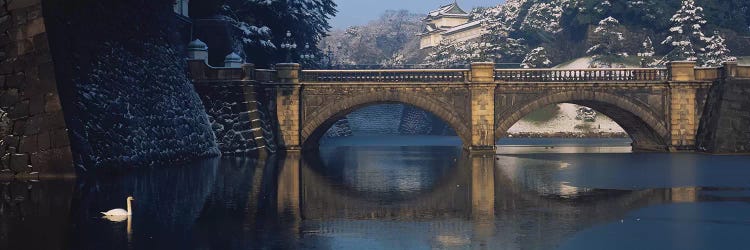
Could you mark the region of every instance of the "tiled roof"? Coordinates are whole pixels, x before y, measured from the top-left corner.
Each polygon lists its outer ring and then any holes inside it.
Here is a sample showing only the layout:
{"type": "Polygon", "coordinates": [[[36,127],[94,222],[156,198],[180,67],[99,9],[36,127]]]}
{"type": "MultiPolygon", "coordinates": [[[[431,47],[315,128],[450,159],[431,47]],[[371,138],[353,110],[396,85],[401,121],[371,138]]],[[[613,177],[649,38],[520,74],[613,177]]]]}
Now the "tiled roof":
{"type": "Polygon", "coordinates": [[[445,31],[445,34],[449,34],[464,30],[474,28],[480,26],[481,26],[482,20],[478,20],[476,21],[470,22],[457,26],[451,28],[445,31]]]}
{"type": "Polygon", "coordinates": [[[465,17],[470,17],[468,16],[470,15],[460,8],[456,2],[447,5],[441,6],[441,7],[437,9],[432,11],[428,14],[428,18],[435,18],[443,16],[465,17]]]}

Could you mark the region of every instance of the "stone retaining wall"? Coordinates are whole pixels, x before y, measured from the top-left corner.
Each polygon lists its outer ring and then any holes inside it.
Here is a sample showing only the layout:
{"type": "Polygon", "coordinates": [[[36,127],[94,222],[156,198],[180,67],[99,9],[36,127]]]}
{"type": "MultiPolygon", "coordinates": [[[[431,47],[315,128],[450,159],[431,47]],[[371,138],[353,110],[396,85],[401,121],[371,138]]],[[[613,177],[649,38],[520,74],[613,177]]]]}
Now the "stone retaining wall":
{"type": "Polygon", "coordinates": [[[231,82],[196,83],[195,87],[202,101],[212,127],[214,131],[219,148],[223,154],[231,155],[236,154],[244,155],[253,154],[272,153],[276,151],[273,141],[273,130],[268,122],[269,118],[264,104],[259,101],[256,84],[243,82],[231,82]]]}
{"type": "Polygon", "coordinates": [[[0,136],[0,179],[72,176],[74,172],[73,163],[67,128],[57,88],[55,72],[49,45],[47,29],[42,12],[41,0],[0,0],[0,109],[7,111],[7,121],[8,127],[0,136]]]}
{"type": "Polygon", "coordinates": [[[698,150],[706,152],[723,154],[746,153],[750,153],[750,79],[742,79],[736,78],[721,81],[713,86],[709,95],[704,116],[703,115],[698,133],[698,150]]]}
{"type": "Polygon", "coordinates": [[[43,0],[43,7],[54,65],[62,106],[65,111],[65,121],[68,125],[71,145],[77,169],[81,173],[97,170],[119,170],[151,166],[173,166],[220,155],[213,133],[200,99],[187,76],[184,45],[179,33],[178,20],[173,11],[173,1],[161,0],[98,1],[90,0],[43,0]]]}

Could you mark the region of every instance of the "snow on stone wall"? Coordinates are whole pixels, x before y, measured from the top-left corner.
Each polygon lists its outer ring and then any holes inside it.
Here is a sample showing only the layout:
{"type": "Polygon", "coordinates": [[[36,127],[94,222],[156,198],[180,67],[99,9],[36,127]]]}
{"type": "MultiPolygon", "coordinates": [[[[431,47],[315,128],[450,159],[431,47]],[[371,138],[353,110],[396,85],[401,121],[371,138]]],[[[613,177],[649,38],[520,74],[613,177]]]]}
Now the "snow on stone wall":
{"type": "Polygon", "coordinates": [[[110,49],[92,61],[93,70],[89,74],[75,80],[77,89],[76,106],[82,127],[73,133],[75,142],[79,145],[78,158],[84,165],[101,166],[148,165],[189,161],[197,157],[215,156],[219,154],[213,133],[209,127],[209,122],[198,97],[184,72],[185,63],[176,51],[168,46],[146,43],[139,55],[127,50],[120,44],[113,42],[104,44],[110,49]]]}
{"type": "Polygon", "coordinates": [[[354,111],[347,116],[351,128],[355,135],[358,134],[398,134],[399,126],[404,108],[404,105],[392,104],[383,104],[364,107],[354,111]]]}
{"type": "Polygon", "coordinates": [[[241,85],[225,84],[216,82],[216,83],[196,85],[196,89],[201,98],[210,122],[216,136],[216,140],[222,153],[227,154],[242,154],[255,153],[261,150],[267,150],[271,153],[276,151],[273,142],[273,135],[266,109],[259,100],[253,98],[247,99],[245,98],[259,96],[255,91],[255,89],[245,88],[241,85]],[[256,118],[261,125],[259,128],[253,128],[252,122],[256,118]],[[256,138],[256,130],[262,130],[263,138],[256,138]],[[253,91],[253,93],[245,93],[245,91],[253,91]],[[256,105],[247,105],[251,102],[256,105]],[[253,109],[249,106],[258,107],[253,109]]]}
{"type": "Polygon", "coordinates": [[[431,117],[427,114],[429,113],[410,106],[404,106],[399,128],[399,133],[409,135],[430,134],[432,131],[431,117]]]}
{"type": "Polygon", "coordinates": [[[101,1],[75,0],[62,1],[44,0],[43,7],[60,97],[69,131],[74,159],[79,170],[127,168],[142,166],[170,165],[194,161],[201,158],[218,156],[219,152],[206,112],[187,75],[187,67],[185,59],[184,42],[180,40],[177,19],[172,11],[172,2],[164,0],[101,1]]]}
{"type": "Polygon", "coordinates": [[[427,111],[407,105],[399,104],[378,104],[358,109],[349,114],[344,118],[336,122],[326,133],[326,137],[334,137],[358,135],[370,135],[374,134],[385,135],[456,135],[452,128],[439,118],[427,111]]]}
{"type": "Polygon", "coordinates": [[[346,117],[334,123],[331,127],[326,133],[325,137],[341,137],[352,136],[353,132],[351,126],[350,126],[347,118],[346,117]]]}
{"type": "MultiPolygon", "coordinates": [[[[4,137],[9,134],[10,130],[10,121],[7,116],[7,112],[3,111],[5,110],[0,109],[0,144],[2,144],[4,137]]],[[[0,145],[1,148],[3,146],[1,145],[0,145]]]]}

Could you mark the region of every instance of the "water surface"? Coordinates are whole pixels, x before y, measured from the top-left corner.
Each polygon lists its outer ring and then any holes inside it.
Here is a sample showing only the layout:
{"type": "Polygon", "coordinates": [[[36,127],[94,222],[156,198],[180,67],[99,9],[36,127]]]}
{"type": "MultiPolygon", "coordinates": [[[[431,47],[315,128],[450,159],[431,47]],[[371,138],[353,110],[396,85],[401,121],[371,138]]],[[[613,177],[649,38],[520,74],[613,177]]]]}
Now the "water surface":
{"type": "MultiPolygon", "coordinates": [[[[742,249],[750,245],[750,212],[750,156],[717,156],[698,154],[630,153],[627,141],[553,140],[510,140],[493,156],[470,155],[458,146],[448,143],[426,146],[411,142],[401,146],[386,146],[387,137],[363,141],[340,141],[304,154],[290,153],[265,159],[232,158],[209,159],[186,166],[172,166],[141,170],[125,176],[81,178],[75,181],[14,182],[0,184],[0,249],[434,249],[742,249]],[[133,216],[120,223],[101,219],[99,212],[125,206],[125,196],[135,196],[133,216]]],[[[444,138],[422,138],[426,142],[452,140],[444,138]]]]}

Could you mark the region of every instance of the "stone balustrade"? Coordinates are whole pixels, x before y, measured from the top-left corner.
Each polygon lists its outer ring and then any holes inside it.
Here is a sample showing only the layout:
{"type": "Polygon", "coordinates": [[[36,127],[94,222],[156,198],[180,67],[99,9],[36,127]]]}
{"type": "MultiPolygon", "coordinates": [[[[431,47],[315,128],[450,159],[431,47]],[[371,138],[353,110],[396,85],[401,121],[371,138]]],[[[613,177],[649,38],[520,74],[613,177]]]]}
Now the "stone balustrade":
{"type": "Polygon", "coordinates": [[[612,82],[635,81],[665,81],[668,77],[668,70],[664,68],[615,68],[611,69],[495,69],[495,80],[509,82],[612,82]]]}
{"type": "Polygon", "coordinates": [[[302,70],[301,82],[308,83],[324,82],[328,83],[335,82],[344,82],[348,83],[359,82],[418,82],[422,83],[431,82],[466,82],[469,70],[465,69],[389,69],[385,70],[302,70]]]}

